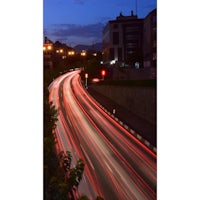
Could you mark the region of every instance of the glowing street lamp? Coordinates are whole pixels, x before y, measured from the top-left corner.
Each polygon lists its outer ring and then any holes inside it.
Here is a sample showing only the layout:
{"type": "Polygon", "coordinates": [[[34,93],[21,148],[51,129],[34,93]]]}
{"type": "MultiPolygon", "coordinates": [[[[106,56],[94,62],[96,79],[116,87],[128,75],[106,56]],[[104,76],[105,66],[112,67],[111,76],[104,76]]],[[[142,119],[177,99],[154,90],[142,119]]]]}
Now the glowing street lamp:
{"type": "Polygon", "coordinates": [[[50,45],[48,45],[47,48],[48,50],[52,50],[52,46],[50,45]]]}
{"type": "Polygon", "coordinates": [[[86,72],[85,76],[86,82],[85,87],[86,85],[86,90],[88,88],[87,83],[88,74],[86,72]]]}
{"type": "Polygon", "coordinates": [[[82,49],[81,56],[86,56],[86,52],[87,51],[83,50],[82,49]]]}
{"type": "Polygon", "coordinates": [[[45,55],[51,53],[53,49],[53,44],[49,43],[44,43],[43,46],[43,51],[45,55]]]}
{"type": "Polygon", "coordinates": [[[43,44],[43,51],[47,52],[52,50],[53,48],[52,44],[50,43],[47,43],[43,44]]]}
{"type": "Polygon", "coordinates": [[[70,55],[75,55],[75,52],[74,51],[70,51],[69,50],[68,55],[72,56],[70,55]]]}

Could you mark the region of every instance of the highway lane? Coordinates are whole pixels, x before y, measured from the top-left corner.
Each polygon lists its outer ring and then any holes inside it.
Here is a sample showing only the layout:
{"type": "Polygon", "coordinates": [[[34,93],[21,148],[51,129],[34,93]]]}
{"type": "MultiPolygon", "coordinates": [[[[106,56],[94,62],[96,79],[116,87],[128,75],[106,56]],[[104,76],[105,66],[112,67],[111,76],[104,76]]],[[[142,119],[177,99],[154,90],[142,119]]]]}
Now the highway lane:
{"type": "Polygon", "coordinates": [[[79,193],[88,195],[93,200],[98,194],[108,200],[117,199],[156,199],[156,160],[157,156],[130,133],[120,125],[101,109],[98,104],[93,98],[89,96],[87,92],[82,86],[78,71],[73,71],[75,72],[68,73],[60,77],[53,82],[50,91],[50,98],[59,110],[59,119],[56,131],[59,142],[59,148],[63,150],[69,150],[72,154],[74,165],[78,158],[83,158],[86,163],[83,180],[79,188],[79,193]]]}

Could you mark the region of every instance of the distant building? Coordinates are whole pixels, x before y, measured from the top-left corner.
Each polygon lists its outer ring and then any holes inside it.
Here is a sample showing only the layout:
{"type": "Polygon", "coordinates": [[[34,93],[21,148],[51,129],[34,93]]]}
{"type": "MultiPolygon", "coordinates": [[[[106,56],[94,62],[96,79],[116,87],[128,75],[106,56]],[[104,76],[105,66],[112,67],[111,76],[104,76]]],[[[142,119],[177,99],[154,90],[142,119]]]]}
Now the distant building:
{"type": "Polygon", "coordinates": [[[53,42],[46,37],[44,38],[43,51],[43,63],[44,67],[51,68],[53,68],[53,62],[52,60],[54,48],[53,50],[53,42]]]}
{"type": "Polygon", "coordinates": [[[59,63],[68,57],[75,56],[76,52],[75,51],[72,47],[70,47],[65,44],[61,43],[58,41],[57,40],[54,44],[50,39],[46,37],[44,38],[43,49],[43,61],[44,67],[50,68],[54,68],[59,65],[59,63]]]}
{"type": "Polygon", "coordinates": [[[143,53],[142,37],[143,27],[143,19],[138,19],[136,15],[133,14],[132,10],[130,16],[123,16],[122,13],[115,19],[117,20],[112,20],[108,22],[103,31],[103,41],[102,48],[103,58],[104,64],[108,65],[111,64],[116,64],[122,67],[127,66],[125,65],[134,66],[136,62],[137,64],[142,65],[143,63],[142,57],[143,53]]]}
{"type": "Polygon", "coordinates": [[[156,67],[157,59],[157,15],[157,9],[152,10],[144,19],[138,19],[136,15],[135,16],[131,10],[131,16],[123,16],[122,13],[114,20],[109,21],[105,27],[103,31],[103,41],[102,48],[103,58],[104,64],[109,65],[116,64],[121,67],[128,66],[132,66],[136,68],[147,67],[156,67]]]}
{"type": "Polygon", "coordinates": [[[149,13],[145,18],[143,22],[143,57],[144,67],[156,67],[157,55],[157,27],[157,12],[155,8],[154,10],[149,13]]]}

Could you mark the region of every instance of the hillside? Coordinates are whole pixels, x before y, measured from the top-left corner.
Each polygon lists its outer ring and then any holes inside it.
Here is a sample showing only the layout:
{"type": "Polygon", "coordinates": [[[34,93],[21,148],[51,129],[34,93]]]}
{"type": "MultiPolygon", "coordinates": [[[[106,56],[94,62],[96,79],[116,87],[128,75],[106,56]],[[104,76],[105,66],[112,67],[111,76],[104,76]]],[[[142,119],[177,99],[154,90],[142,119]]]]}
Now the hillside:
{"type": "Polygon", "coordinates": [[[88,50],[101,51],[102,47],[102,43],[96,43],[92,45],[83,45],[79,44],[81,45],[76,45],[74,48],[76,51],[80,53],[82,50],[88,50]]]}

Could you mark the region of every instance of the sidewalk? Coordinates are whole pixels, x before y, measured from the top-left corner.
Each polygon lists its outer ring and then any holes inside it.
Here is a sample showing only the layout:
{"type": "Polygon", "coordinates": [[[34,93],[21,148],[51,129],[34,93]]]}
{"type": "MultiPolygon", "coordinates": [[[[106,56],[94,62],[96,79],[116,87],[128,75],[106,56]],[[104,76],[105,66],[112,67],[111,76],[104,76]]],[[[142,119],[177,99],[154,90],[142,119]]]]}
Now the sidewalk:
{"type": "Polygon", "coordinates": [[[94,98],[104,107],[110,112],[113,113],[113,109],[115,109],[115,116],[124,123],[130,128],[134,130],[134,131],[145,139],[151,144],[155,147],[157,146],[156,143],[156,125],[151,124],[147,121],[136,115],[132,113],[123,107],[117,104],[110,99],[100,94],[93,89],[89,87],[88,90],[89,94],[94,98]]]}

